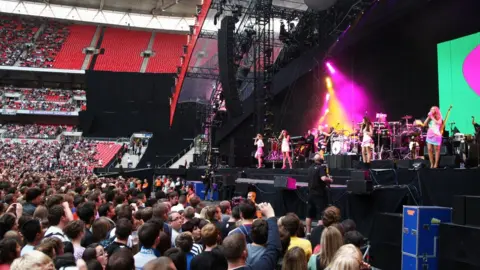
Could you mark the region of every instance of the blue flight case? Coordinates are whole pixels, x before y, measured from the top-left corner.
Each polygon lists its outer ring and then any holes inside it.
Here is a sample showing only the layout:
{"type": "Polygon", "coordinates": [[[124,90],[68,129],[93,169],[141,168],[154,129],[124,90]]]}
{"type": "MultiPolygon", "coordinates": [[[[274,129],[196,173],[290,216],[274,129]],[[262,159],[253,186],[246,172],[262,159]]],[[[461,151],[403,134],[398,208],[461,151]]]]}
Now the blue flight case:
{"type": "MultiPolygon", "coordinates": [[[[187,185],[192,184],[194,188],[196,195],[202,200],[204,200],[205,196],[205,186],[203,182],[201,181],[187,181],[186,183],[187,185]]],[[[213,192],[213,198],[210,190],[207,199],[213,199],[214,201],[218,201],[219,199],[219,193],[216,187],[216,184],[212,184],[211,187],[211,189],[215,190],[213,192]]]]}
{"type": "Polygon", "coordinates": [[[447,207],[427,206],[405,206],[403,208],[403,221],[402,244],[402,270],[433,270],[437,269],[438,243],[439,223],[451,222],[452,216],[452,209],[447,207]]]}

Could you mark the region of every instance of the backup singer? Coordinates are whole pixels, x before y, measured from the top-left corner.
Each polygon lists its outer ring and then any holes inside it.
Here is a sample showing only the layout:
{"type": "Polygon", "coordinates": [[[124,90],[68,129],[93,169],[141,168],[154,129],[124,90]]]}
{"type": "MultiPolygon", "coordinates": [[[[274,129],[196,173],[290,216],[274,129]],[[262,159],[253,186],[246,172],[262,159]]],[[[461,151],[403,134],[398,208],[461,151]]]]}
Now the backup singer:
{"type": "Polygon", "coordinates": [[[438,168],[438,165],[440,157],[440,151],[442,140],[441,125],[442,127],[443,119],[440,111],[437,106],[433,106],[430,110],[427,118],[423,124],[424,127],[428,125],[427,137],[426,139],[428,150],[429,159],[431,164],[431,168],[438,168]]]}
{"type": "Polygon", "coordinates": [[[255,158],[256,158],[258,162],[258,167],[256,168],[262,168],[262,164],[263,160],[262,159],[264,151],[263,152],[264,145],[263,141],[263,137],[261,134],[257,134],[257,136],[255,139],[254,145],[258,146],[257,147],[257,149],[255,153],[255,158]]]}
{"type": "Polygon", "coordinates": [[[373,126],[370,120],[367,116],[364,116],[360,131],[363,136],[362,143],[361,142],[362,152],[362,158],[364,163],[368,164],[371,162],[372,158],[372,150],[374,146],[374,143],[372,138],[373,134],[373,126]]]}
{"type": "Polygon", "coordinates": [[[311,153],[314,153],[314,146],[315,136],[313,135],[311,130],[308,130],[306,136],[305,135],[305,140],[307,147],[306,151],[305,152],[305,159],[307,162],[310,158],[311,153]]]}
{"type": "Polygon", "coordinates": [[[279,137],[279,141],[280,139],[282,140],[281,149],[283,156],[283,164],[282,169],[286,169],[286,160],[288,160],[288,162],[291,170],[292,168],[292,160],[290,154],[290,136],[289,136],[287,131],[286,130],[282,130],[281,134],[279,137]]]}

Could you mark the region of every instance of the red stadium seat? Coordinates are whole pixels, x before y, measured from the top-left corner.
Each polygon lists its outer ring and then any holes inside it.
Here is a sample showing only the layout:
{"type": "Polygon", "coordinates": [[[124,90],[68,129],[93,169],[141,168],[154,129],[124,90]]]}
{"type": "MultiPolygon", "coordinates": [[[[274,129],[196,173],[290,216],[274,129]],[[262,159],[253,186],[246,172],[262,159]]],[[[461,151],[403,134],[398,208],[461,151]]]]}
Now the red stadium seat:
{"type": "Polygon", "coordinates": [[[105,31],[101,47],[105,49],[105,53],[98,56],[94,69],[96,70],[134,72],[139,72],[143,61],[143,57],[141,57],[141,52],[147,49],[149,40],[151,36],[151,32],[136,31],[114,28],[107,28],[105,31]]]}
{"type": "Polygon", "coordinates": [[[83,63],[86,55],[82,52],[84,48],[89,47],[96,30],[96,26],[84,25],[72,25],[68,27],[70,34],[66,39],[60,51],[57,55],[53,64],[53,68],[66,69],[81,69],[83,63]]]}
{"type": "Polygon", "coordinates": [[[183,54],[183,47],[187,42],[187,36],[185,35],[164,33],[156,33],[154,42],[152,50],[154,51],[154,56],[149,59],[148,64],[146,71],[152,73],[176,73],[176,67],[180,65],[180,58],[183,54]]]}

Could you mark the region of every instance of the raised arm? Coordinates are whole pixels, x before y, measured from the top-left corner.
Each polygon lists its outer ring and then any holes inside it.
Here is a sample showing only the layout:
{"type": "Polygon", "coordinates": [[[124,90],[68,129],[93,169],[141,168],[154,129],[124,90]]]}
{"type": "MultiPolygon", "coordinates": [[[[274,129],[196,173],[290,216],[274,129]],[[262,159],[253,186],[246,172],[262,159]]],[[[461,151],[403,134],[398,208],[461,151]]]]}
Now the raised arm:
{"type": "Polygon", "coordinates": [[[262,270],[266,270],[275,269],[277,264],[278,259],[281,253],[281,249],[282,249],[279,232],[277,222],[273,208],[269,203],[262,203],[258,205],[263,215],[267,218],[268,228],[268,238],[265,252],[258,261],[251,265],[254,269],[262,270]]]}

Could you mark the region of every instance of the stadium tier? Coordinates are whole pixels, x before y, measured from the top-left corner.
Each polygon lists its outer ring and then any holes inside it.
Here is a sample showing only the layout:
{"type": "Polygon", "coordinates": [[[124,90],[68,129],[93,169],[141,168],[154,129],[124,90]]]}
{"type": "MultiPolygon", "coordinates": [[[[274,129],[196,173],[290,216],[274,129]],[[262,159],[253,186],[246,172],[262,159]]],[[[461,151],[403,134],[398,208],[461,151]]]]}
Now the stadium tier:
{"type": "Polygon", "coordinates": [[[95,70],[117,71],[134,72],[139,72],[143,61],[142,52],[147,49],[151,34],[150,32],[137,31],[115,28],[107,28],[105,31],[101,47],[105,50],[104,54],[99,55],[95,65],[95,70]]]}
{"type": "Polygon", "coordinates": [[[182,46],[186,44],[187,40],[185,35],[162,33],[156,33],[154,42],[152,50],[153,50],[154,54],[149,60],[146,72],[159,73],[176,73],[176,67],[181,64],[179,58],[182,54],[182,46]]]}
{"type": "Polygon", "coordinates": [[[53,68],[66,69],[81,69],[83,63],[85,59],[85,55],[83,52],[83,48],[89,47],[96,30],[96,26],[84,25],[72,25],[68,27],[70,33],[64,42],[62,47],[60,51],[57,55],[53,64],[53,68]]]}

